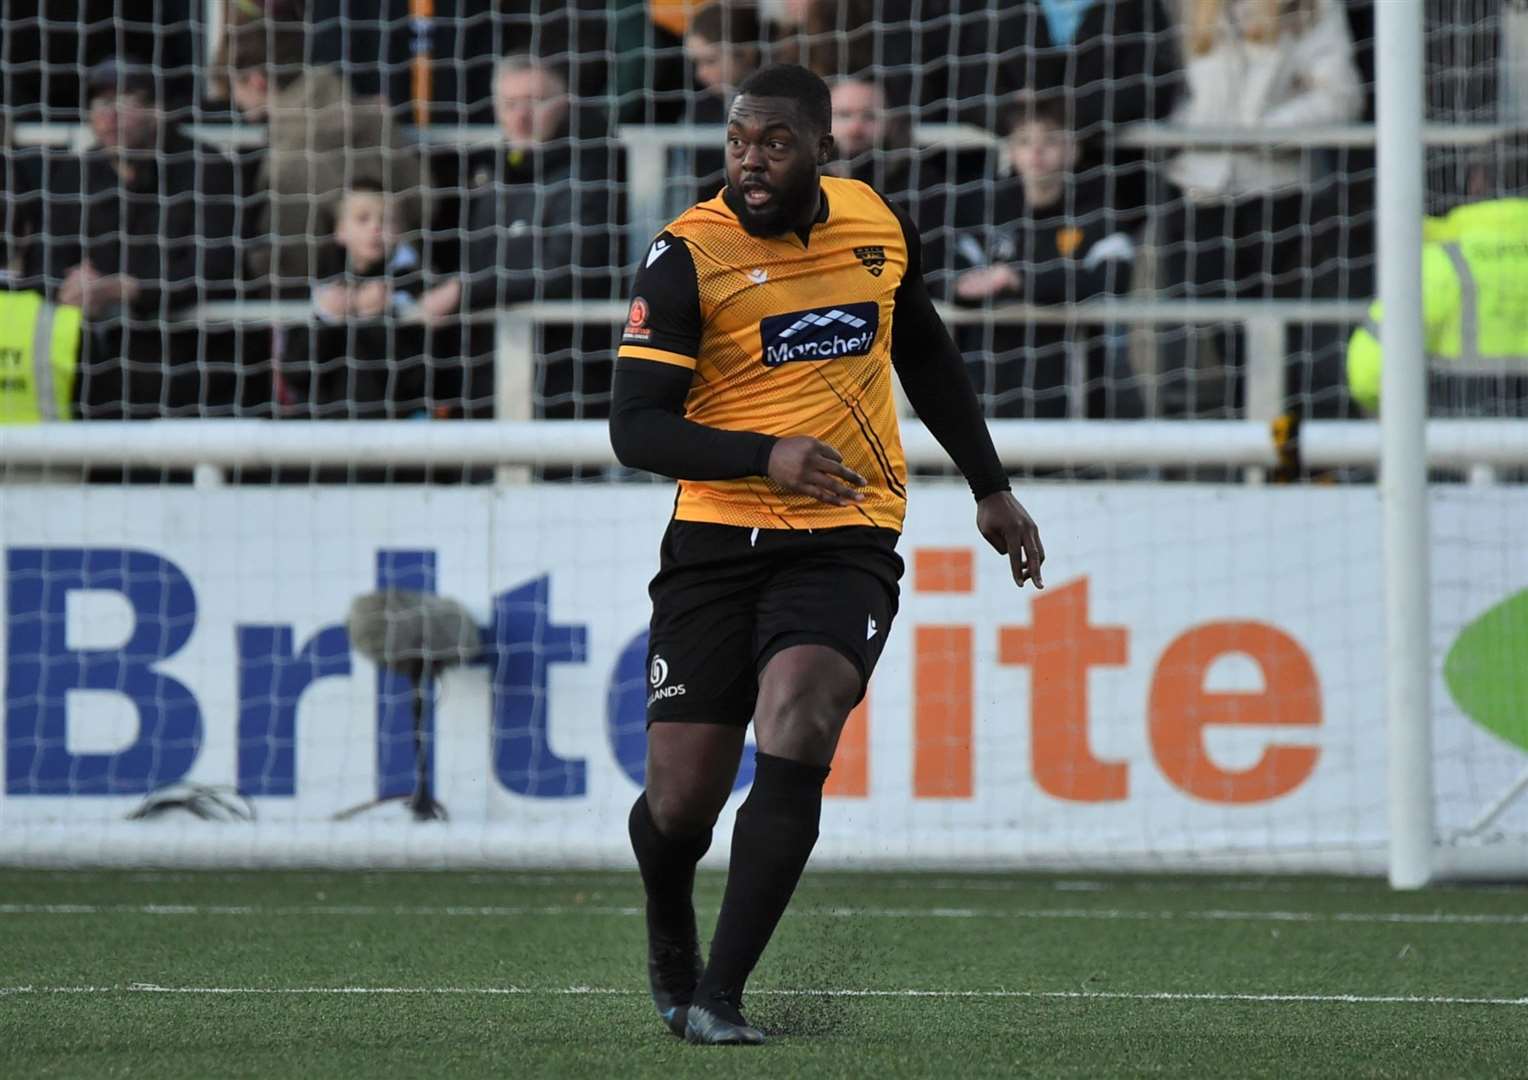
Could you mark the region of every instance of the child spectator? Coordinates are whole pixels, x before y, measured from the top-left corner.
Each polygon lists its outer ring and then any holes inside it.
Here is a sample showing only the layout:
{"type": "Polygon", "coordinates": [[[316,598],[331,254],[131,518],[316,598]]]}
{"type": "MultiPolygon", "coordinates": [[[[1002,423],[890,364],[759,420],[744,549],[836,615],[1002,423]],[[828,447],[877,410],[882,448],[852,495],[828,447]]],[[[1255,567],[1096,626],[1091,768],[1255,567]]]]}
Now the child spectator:
{"type": "MultiPolygon", "coordinates": [[[[994,182],[985,226],[961,236],[957,244],[960,259],[977,265],[957,275],[952,293],[956,304],[976,305],[1007,301],[1044,305],[1079,303],[1126,290],[1135,248],[1117,213],[1107,204],[1104,169],[1077,171],[1083,149],[1066,122],[1070,109],[1065,98],[1020,95],[1006,109],[1007,149],[1015,176],[994,182]]],[[[1023,322],[964,327],[961,332],[963,350],[981,358],[973,367],[976,386],[990,416],[1058,419],[1083,414],[1092,417],[1123,418],[1141,416],[1140,396],[1118,350],[1100,326],[1069,328],[1062,324],[1023,322]],[[1072,337],[1086,350],[1086,400],[1074,403],[1068,373],[1072,337]]]]}
{"type": "Polygon", "coordinates": [[[333,230],[323,214],[349,182],[360,179],[377,182],[400,198],[399,211],[408,228],[416,227],[422,219],[424,172],[418,148],[407,146],[382,101],[353,96],[342,71],[307,64],[307,30],[301,23],[254,20],[233,28],[230,38],[231,96],[247,121],[267,125],[267,147],[256,181],[267,203],[256,212],[260,242],[249,247],[245,262],[252,277],[270,276],[269,285],[280,296],[293,284],[301,289],[317,272],[312,240],[333,230]]]}
{"type": "Polygon", "coordinates": [[[340,199],[332,241],[319,254],[319,274],[312,291],[316,322],[291,334],[283,366],[283,379],[292,404],[289,415],[313,418],[389,418],[428,415],[432,401],[441,398],[425,358],[425,319],[418,304],[424,285],[416,249],[402,241],[396,199],[374,181],[356,180],[349,185],[340,199]]]}

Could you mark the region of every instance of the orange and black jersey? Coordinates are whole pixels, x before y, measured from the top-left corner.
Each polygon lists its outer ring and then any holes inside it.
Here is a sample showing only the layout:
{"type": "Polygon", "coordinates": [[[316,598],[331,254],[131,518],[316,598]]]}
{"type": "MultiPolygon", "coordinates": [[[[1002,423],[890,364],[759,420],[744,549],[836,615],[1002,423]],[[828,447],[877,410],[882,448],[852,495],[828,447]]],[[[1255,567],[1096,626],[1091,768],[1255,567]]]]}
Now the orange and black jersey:
{"type": "Polygon", "coordinates": [[[613,441],[623,462],[680,479],[676,519],[763,528],[825,528],[863,524],[899,530],[905,513],[906,477],[892,385],[893,363],[912,404],[965,473],[978,497],[1008,487],[962,364],[922,285],[916,229],[871,188],[857,181],[823,178],[821,212],[808,233],[756,238],[745,231],[721,196],[694,206],[660,233],[642,259],[621,344],[611,424],[613,441]],[[839,507],[787,491],[767,478],[769,452],[777,438],[808,434],[833,446],[868,482],[859,505],[839,507]]]}

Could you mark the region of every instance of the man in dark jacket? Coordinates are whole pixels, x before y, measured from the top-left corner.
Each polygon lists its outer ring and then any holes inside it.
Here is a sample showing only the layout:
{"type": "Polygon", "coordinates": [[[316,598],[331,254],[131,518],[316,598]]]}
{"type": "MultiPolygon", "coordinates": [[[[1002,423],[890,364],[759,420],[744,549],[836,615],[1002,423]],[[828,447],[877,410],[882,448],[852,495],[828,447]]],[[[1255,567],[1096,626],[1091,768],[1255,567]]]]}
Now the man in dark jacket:
{"type": "Polygon", "coordinates": [[[910,109],[890,107],[887,89],[870,74],[830,79],[833,133],[838,159],[827,166],[828,172],[867,183],[905,210],[915,223],[922,237],[922,264],[929,292],[938,298],[948,292],[950,237],[954,223],[950,181],[946,165],[955,155],[943,151],[916,147],[911,138],[910,109]]]}
{"type": "Polygon", "coordinates": [[[86,323],[77,383],[80,412],[86,418],[198,415],[231,411],[246,391],[231,338],[221,338],[226,349],[209,348],[208,337],[196,328],[166,325],[200,300],[231,295],[235,287],[240,198],[238,171],[220,151],[193,143],[162,110],[149,68],[111,60],[89,71],[90,126],[97,142],[82,155],[59,151],[41,151],[33,163],[32,189],[19,194],[15,214],[27,238],[19,286],[40,291],[51,301],[81,308],[86,323]]]}
{"type": "MultiPolygon", "coordinates": [[[[474,312],[540,300],[605,300],[616,294],[622,257],[609,158],[613,144],[596,120],[570,110],[566,83],[558,70],[530,56],[519,54],[502,59],[495,80],[495,107],[504,146],[490,159],[472,168],[472,189],[462,208],[465,231],[461,276],[427,291],[420,300],[422,315],[437,320],[461,308],[474,312]]],[[[533,415],[555,417],[605,416],[608,405],[610,331],[602,322],[587,328],[550,323],[537,332],[537,380],[533,392],[533,415]]],[[[491,341],[487,327],[471,333],[471,353],[479,358],[468,391],[468,413],[480,416],[491,410],[491,341]]]]}

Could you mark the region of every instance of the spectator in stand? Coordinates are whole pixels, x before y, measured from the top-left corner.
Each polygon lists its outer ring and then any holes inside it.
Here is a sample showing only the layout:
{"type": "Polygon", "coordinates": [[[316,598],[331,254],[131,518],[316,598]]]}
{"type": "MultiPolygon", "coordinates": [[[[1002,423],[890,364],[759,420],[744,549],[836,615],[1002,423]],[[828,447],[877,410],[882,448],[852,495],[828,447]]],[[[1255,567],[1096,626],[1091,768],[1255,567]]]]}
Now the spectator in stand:
{"type": "Polygon", "coordinates": [[[17,287],[83,313],[84,327],[76,384],[80,414],[87,419],[195,415],[232,411],[260,374],[241,370],[236,342],[220,339],[225,348],[210,348],[208,332],[170,324],[198,301],[232,295],[235,288],[240,181],[232,161],[215,149],[193,143],[162,99],[151,67],[124,58],[104,61],[87,71],[88,121],[95,142],[83,153],[44,151],[25,163],[32,189],[14,193],[13,224],[26,238],[17,287]]]}
{"type": "Polygon", "coordinates": [[[404,241],[395,199],[374,181],[357,180],[341,195],[332,241],[320,252],[319,275],[311,289],[316,322],[289,334],[281,378],[292,403],[286,414],[300,417],[376,419],[430,415],[437,394],[425,357],[425,333],[419,301],[424,285],[417,251],[404,241]]]}
{"type": "Polygon", "coordinates": [[[755,9],[730,0],[713,0],[696,10],[687,27],[684,40],[685,54],[693,67],[696,81],[704,97],[704,103],[717,120],[724,118],[726,106],[737,85],[761,65],[762,45],[760,24],[755,9]]]}
{"type": "Polygon", "coordinates": [[[858,75],[870,72],[879,59],[884,66],[904,57],[888,58],[884,54],[887,35],[901,29],[895,21],[888,27],[881,24],[876,0],[764,0],[758,5],[769,33],[771,62],[797,63],[826,78],[841,75],[858,75]]]}
{"type": "MultiPolygon", "coordinates": [[[[960,238],[961,253],[978,264],[955,277],[954,301],[965,306],[1018,301],[1039,305],[1076,304],[1123,292],[1128,288],[1135,246],[1110,203],[1102,168],[1082,168],[1082,145],[1067,125],[1071,110],[1064,97],[1021,94],[1013,100],[1003,118],[1013,176],[996,180],[993,190],[994,221],[960,238]]],[[[979,392],[990,416],[1038,418],[1094,417],[1133,418],[1143,415],[1141,401],[1121,352],[1101,326],[1069,328],[1061,324],[1022,322],[963,327],[959,333],[979,392]],[[1069,375],[1072,341],[1086,351],[1086,397],[1073,403],[1069,375]]]]}
{"type": "MultiPolygon", "coordinates": [[[[434,321],[461,310],[480,311],[537,300],[610,299],[617,294],[618,270],[623,263],[608,155],[609,138],[597,115],[573,109],[561,71],[531,56],[516,53],[500,60],[494,86],[497,119],[504,146],[493,163],[476,174],[464,210],[466,233],[462,274],[425,292],[420,301],[423,316],[434,321]]],[[[609,331],[547,324],[539,328],[537,414],[551,416],[583,415],[584,406],[598,406],[608,398],[609,362],[588,362],[582,354],[601,351],[598,339],[609,331]]],[[[467,352],[475,358],[465,392],[469,415],[492,414],[492,333],[486,326],[485,333],[471,333],[467,352]]]]}
{"type": "Polygon", "coordinates": [[[922,262],[930,290],[937,296],[944,296],[948,277],[948,238],[953,222],[953,204],[939,154],[913,146],[909,108],[889,109],[885,88],[869,74],[831,79],[832,129],[837,157],[826,169],[830,173],[865,182],[905,209],[917,225],[923,241],[922,262]]]}
{"type": "MultiPolygon", "coordinates": [[[[1196,299],[1311,298],[1334,295],[1338,227],[1332,177],[1322,175],[1312,154],[1300,148],[1185,149],[1167,165],[1170,193],[1155,234],[1165,247],[1161,277],[1168,297],[1196,299]]],[[[1337,0],[1181,0],[1186,92],[1174,119],[1184,126],[1288,130],[1296,143],[1303,128],[1354,121],[1364,108],[1347,19],[1337,0]]],[[[1179,328],[1164,334],[1159,355],[1159,406],[1169,414],[1228,415],[1239,409],[1244,365],[1239,331],[1225,326],[1210,335],[1179,328]],[[1199,350],[1210,341],[1218,344],[1223,366],[1218,380],[1199,350]]],[[[1291,335],[1288,352],[1307,367],[1292,379],[1307,415],[1338,415],[1345,401],[1340,330],[1333,325],[1291,335]]]]}
{"type": "MultiPolygon", "coordinates": [[[[1467,171],[1466,189],[1469,201],[1441,217],[1424,218],[1422,255],[1423,347],[1429,370],[1429,410],[1432,416],[1521,418],[1528,415],[1528,197],[1528,134],[1518,133],[1474,153],[1475,160],[1467,171]]],[[[1346,362],[1350,394],[1369,413],[1379,410],[1382,356],[1379,338],[1384,314],[1378,299],[1374,301],[1364,324],[1354,332],[1348,346],[1346,362]]]]}
{"type": "MultiPolygon", "coordinates": [[[[74,393],[80,353],[81,313],[78,307],[48,302],[41,288],[27,288],[18,259],[25,246],[20,240],[24,227],[21,201],[11,196],[37,189],[34,173],[38,155],[21,153],[10,143],[10,119],[0,110],[0,215],[0,425],[27,424],[74,419],[76,411],[74,393]]],[[[0,464],[0,476],[9,481],[15,477],[12,468],[0,464]]]]}
{"type": "Polygon", "coordinates": [[[270,276],[270,286],[277,295],[306,291],[317,270],[316,238],[333,234],[330,212],[345,184],[363,179],[375,181],[398,198],[403,227],[411,231],[420,227],[423,171],[418,150],[403,145],[401,133],[380,101],[353,97],[340,71],[305,65],[306,32],[299,24],[258,20],[239,25],[230,40],[231,96],[246,120],[268,126],[267,152],[257,179],[268,201],[258,221],[258,241],[245,259],[253,277],[270,276]]]}
{"type": "MultiPolygon", "coordinates": [[[[700,93],[693,96],[686,122],[693,125],[719,127],[725,122],[727,107],[736,86],[762,64],[762,43],[760,23],[755,8],[729,0],[714,0],[695,10],[685,31],[684,48],[700,93]]],[[[671,184],[666,215],[672,218],[699,199],[709,198],[721,189],[725,182],[723,153],[709,144],[701,148],[674,149],[669,155],[668,176],[671,184]],[[693,184],[685,182],[685,177],[694,177],[693,184]]]]}

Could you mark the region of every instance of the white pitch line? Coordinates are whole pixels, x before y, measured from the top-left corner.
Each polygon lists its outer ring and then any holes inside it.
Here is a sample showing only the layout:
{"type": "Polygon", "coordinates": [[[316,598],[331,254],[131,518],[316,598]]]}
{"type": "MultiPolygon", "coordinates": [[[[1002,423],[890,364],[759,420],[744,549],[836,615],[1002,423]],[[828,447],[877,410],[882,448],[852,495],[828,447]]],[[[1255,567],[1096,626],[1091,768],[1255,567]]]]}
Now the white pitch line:
{"type": "MultiPolygon", "coordinates": [[[[1123,878],[1111,879],[1071,878],[1050,876],[1020,877],[987,876],[951,877],[914,873],[840,871],[823,869],[814,879],[844,883],[871,882],[875,888],[926,892],[931,891],[1030,893],[1040,892],[1133,893],[1275,892],[1314,891],[1331,894],[1373,893],[1379,891],[1373,883],[1335,879],[1285,881],[1260,877],[1249,879],[1205,877],[1186,879],[1123,878]]],[[[74,882],[89,880],[126,880],[145,883],[163,883],[221,881],[241,883],[269,876],[257,871],[122,871],[73,869],[34,872],[54,880],[74,882]]],[[[632,871],[577,870],[537,872],[507,870],[493,873],[455,873],[452,880],[468,884],[501,887],[507,884],[571,885],[580,883],[600,887],[636,874],[632,871]]],[[[375,870],[367,871],[283,871],[284,879],[332,884],[337,878],[358,877],[368,880],[385,880],[390,876],[403,876],[419,872],[375,870]]],[[[1464,886],[1443,883],[1429,887],[1438,892],[1500,893],[1521,891],[1521,885],[1472,883],[1464,886]]]]}
{"type": "MultiPolygon", "coordinates": [[[[1073,878],[1046,876],[1007,878],[1000,876],[943,877],[930,874],[823,870],[812,881],[855,884],[864,881],[879,889],[922,892],[936,891],[1020,894],[1068,893],[1201,894],[1209,892],[1258,893],[1316,892],[1327,894],[1363,894],[1379,892],[1373,883],[1340,879],[1219,878],[1211,876],[1186,879],[1123,878],[1109,879],[1073,878]]],[[[530,884],[560,886],[579,884],[600,888],[634,877],[636,872],[583,870],[523,872],[522,871],[455,873],[451,879],[460,883],[498,887],[530,884]]],[[[258,871],[168,871],[55,870],[36,872],[52,880],[73,882],[126,880],[138,883],[167,883],[219,881],[241,883],[269,876],[258,871]]],[[[282,871],[285,879],[333,884],[337,879],[356,878],[370,882],[421,873],[416,871],[371,870],[367,871],[282,871]]],[[[1478,883],[1458,884],[1445,882],[1428,887],[1437,894],[1522,894],[1522,885],[1478,883]]]]}
{"type": "MultiPolygon", "coordinates": [[[[1528,998],[1338,994],[1176,992],[968,990],[824,988],[815,989],[751,991],[756,995],[798,997],[941,999],[1094,1000],[1224,1003],[1485,1006],[1528,1007],[1528,998]]],[[[558,988],[510,987],[257,987],[167,986],[145,982],[124,985],[86,986],[24,986],[0,987],[0,995],[103,994],[123,993],[262,996],[383,995],[549,996],[643,996],[646,990],[579,986],[558,988]]]]}
{"type": "MultiPolygon", "coordinates": [[[[846,907],[804,907],[791,910],[796,916],[838,918],[953,919],[999,919],[1052,921],[1247,922],[1492,926],[1528,926],[1528,913],[1372,912],[1330,912],[1212,909],[1187,911],[1092,908],[1006,909],[957,907],[908,908],[846,907]]],[[[643,913],[638,906],[595,905],[483,906],[290,905],[265,907],[257,905],[95,904],[10,904],[0,904],[0,916],[45,915],[253,916],[434,917],[558,917],[563,916],[634,917],[643,913]]]]}

